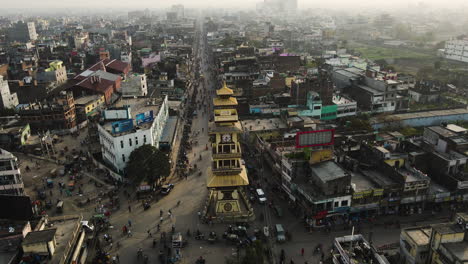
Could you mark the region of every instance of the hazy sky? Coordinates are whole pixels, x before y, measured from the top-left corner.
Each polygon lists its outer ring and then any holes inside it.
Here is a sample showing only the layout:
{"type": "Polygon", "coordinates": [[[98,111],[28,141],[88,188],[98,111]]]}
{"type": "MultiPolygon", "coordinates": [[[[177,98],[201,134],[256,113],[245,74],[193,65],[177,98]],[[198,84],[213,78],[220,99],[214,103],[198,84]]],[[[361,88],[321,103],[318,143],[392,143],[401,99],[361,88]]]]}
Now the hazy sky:
{"type": "MultiPolygon", "coordinates": [[[[183,4],[188,7],[223,7],[250,8],[255,7],[256,3],[264,1],[262,0],[133,0],[129,1],[121,0],[101,0],[99,1],[93,0],[17,0],[12,1],[6,0],[0,0],[1,7],[5,8],[58,8],[69,7],[102,8],[109,5],[112,7],[127,7],[132,9],[155,8],[164,8],[177,3],[183,4]]],[[[453,8],[468,1],[464,0],[325,0],[298,0],[300,7],[340,8],[339,9],[350,7],[354,9],[360,7],[370,7],[374,8],[378,6],[385,7],[405,7],[411,4],[416,4],[420,2],[427,3],[434,7],[445,7],[450,2],[449,6],[453,8]]]]}

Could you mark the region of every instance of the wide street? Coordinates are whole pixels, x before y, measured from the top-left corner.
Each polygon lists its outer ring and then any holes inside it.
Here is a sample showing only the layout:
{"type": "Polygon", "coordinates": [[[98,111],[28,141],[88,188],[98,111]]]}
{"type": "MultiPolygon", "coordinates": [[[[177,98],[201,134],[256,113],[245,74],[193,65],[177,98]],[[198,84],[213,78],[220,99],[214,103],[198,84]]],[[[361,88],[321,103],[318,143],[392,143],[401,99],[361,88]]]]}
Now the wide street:
{"type": "MultiPolygon", "coordinates": [[[[133,198],[122,203],[121,210],[111,216],[110,221],[114,227],[110,232],[114,239],[110,252],[112,256],[119,255],[121,263],[138,263],[137,252],[140,247],[151,263],[159,263],[158,257],[160,250],[167,252],[161,239],[161,232],[171,233],[172,226],[188,241],[188,245],[180,250],[181,259],[178,263],[194,263],[197,258],[201,256],[206,259],[206,263],[224,263],[226,257],[236,256],[236,247],[219,238],[216,243],[210,244],[206,241],[195,240],[194,233],[198,230],[206,235],[211,231],[215,231],[219,237],[227,229],[228,224],[217,224],[210,226],[199,221],[197,213],[202,210],[208,193],[206,186],[206,171],[210,163],[211,157],[211,150],[206,148],[208,141],[208,122],[211,116],[213,91],[219,85],[210,62],[211,56],[200,26],[197,31],[200,41],[197,54],[200,61],[201,73],[204,77],[205,82],[200,82],[196,101],[200,101],[201,110],[197,110],[198,114],[193,117],[191,140],[199,142],[187,154],[191,165],[196,164],[201,173],[201,177],[196,173],[189,175],[187,179],[174,177],[168,180],[176,186],[171,193],[152,204],[150,209],[145,211],[140,202],[133,198]],[[131,229],[131,236],[123,235],[121,228],[125,225],[131,229]],[[157,231],[161,210],[163,218],[160,232],[157,231]],[[156,247],[153,247],[153,239],[156,239],[156,247]],[[186,236],[189,229],[192,236],[186,236]],[[169,217],[168,209],[173,213],[169,217]]],[[[333,230],[329,233],[322,231],[307,232],[300,217],[295,216],[287,209],[289,204],[273,193],[265,180],[260,180],[268,199],[281,207],[284,215],[279,219],[267,205],[254,204],[257,219],[251,226],[248,232],[252,234],[255,227],[272,226],[281,223],[292,236],[292,240],[282,244],[276,244],[273,237],[271,242],[275,256],[271,263],[278,263],[279,252],[284,249],[286,253],[287,264],[292,259],[297,263],[319,263],[321,257],[312,255],[313,248],[320,243],[327,248],[331,247],[333,238],[352,233],[349,229],[333,230]],[[301,248],[305,248],[305,254],[301,257],[301,248]],[[259,218],[260,213],[264,215],[264,222],[259,218]]],[[[367,238],[372,231],[372,239],[375,246],[398,242],[400,230],[395,227],[386,227],[378,224],[372,227],[363,225],[360,230],[367,238]]],[[[244,158],[248,166],[255,168],[261,165],[252,158],[244,158]]],[[[408,223],[412,223],[425,216],[419,216],[407,217],[408,223]]],[[[271,172],[266,166],[262,176],[267,179],[271,172]]],[[[169,238],[166,246],[171,247],[169,238]]]]}

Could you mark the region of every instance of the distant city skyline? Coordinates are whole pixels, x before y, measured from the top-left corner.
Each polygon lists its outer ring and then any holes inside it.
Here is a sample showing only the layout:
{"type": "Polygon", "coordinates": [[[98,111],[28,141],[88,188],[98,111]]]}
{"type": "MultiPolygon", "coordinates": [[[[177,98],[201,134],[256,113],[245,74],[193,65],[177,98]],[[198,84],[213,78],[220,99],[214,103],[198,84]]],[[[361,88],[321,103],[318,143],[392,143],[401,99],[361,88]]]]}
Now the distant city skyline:
{"type": "MultiPolygon", "coordinates": [[[[18,0],[16,1],[3,1],[2,8],[16,9],[47,8],[107,8],[111,9],[116,8],[140,9],[149,8],[167,8],[174,4],[182,4],[188,8],[205,8],[209,7],[214,8],[229,8],[244,9],[255,8],[256,4],[264,1],[246,0],[229,1],[227,0],[182,0],[172,1],[136,0],[129,2],[119,2],[108,0],[103,0],[98,2],[90,0],[82,0],[78,1],[72,0],[64,0],[59,2],[51,0],[43,0],[39,1],[31,0],[18,0]]],[[[450,0],[450,6],[447,5],[447,1],[437,0],[395,0],[391,1],[385,0],[330,0],[326,1],[312,0],[298,0],[298,6],[301,8],[328,8],[335,9],[367,7],[373,8],[380,7],[403,7],[420,3],[428,4],[429,6],[436,7],[456,8],[460,5],[467,5],[465,0],[450,0]]]]}

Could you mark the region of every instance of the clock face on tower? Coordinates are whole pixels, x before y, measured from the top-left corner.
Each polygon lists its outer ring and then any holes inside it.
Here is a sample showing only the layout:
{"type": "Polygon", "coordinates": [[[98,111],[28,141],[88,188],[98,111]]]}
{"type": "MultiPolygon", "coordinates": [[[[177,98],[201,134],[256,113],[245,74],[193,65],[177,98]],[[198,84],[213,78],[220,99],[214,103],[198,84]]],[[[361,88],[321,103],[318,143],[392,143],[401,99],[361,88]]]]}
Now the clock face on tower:
{"type": "Polygon", "coordinates": [[[230,142],[231,140],[231,135],[229,134],[223,134],[222,137],[222,142],[230,142]]]}

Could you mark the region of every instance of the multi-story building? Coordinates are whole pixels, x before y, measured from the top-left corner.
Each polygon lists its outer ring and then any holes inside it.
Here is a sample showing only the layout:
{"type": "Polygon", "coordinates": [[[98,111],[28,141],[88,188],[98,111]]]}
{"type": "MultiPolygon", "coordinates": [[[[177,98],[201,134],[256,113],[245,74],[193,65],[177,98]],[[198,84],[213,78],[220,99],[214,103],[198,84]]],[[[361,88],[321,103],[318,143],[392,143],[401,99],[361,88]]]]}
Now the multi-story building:
{"type": "Polygon", "coordinates": [[[35,24],[34,22],[27,22],[19,21],[10,28],[9,27],[8,34],[8,39],[11,41],[25,42],[32,41],[36,40],[38,36],[37,35],[36,31],[35,24]]]}
{"type": "Polygon", "coordinates": [[[445,49],[444,54],[445,58],[458,61],[464,62],[468,62],[468,39],[464,39],[460,40],[450,40],[445,42],[445,49]]]}
{"type": "Polygon", "coordinates": [[[466,241],[466,234],[468,227],[468,215],[464,213],[458,213],[455,218],[455,222],[442,223],[429,226],[414,227],[403,229],[400,236],[400,254],[402,261],[399,263],[410,264],[460,264],[468,262],[468,257],[466,253],[468,249],[468,244],[466,241]]]}
{"type": "Polygon", "coordinates": [[[129,65],[120,61],[107,59],[105,60],[101,60],[83,72],[76,76],[71,81],[75,83],[71,88],[75,97],[86,95],[104,95],[106,104],[111,104],[117,97],[113,96],[116,92],[120,92],[122,79],[129,71],[129,65]]]}
{"type": "Polygon", "coordinates": [[[74,45],[76,49],[81,49],[83,48],[85,43],[87,42],[88,38],[88,33],[84,32],[83,32],[81,33],[80,33],[75,36],[74,37],[74,45]]]}
{"type": "Polygon", "coordinates": [[[122,81],[121,85],[121,89],[122,97],[147,96],[146,95],[148,94],[147,77],[145,74],[132,74],[126,77],[126,79],[122,81]]]}
{"type": "Polygon", "coordinates": [[[68,78],[67,77],[66,67],[64,66],[62,61],[57,60],[49,63],[50,67],[36,74],[36,79],[38,83],[54,83],[58,85],[66,82],[68,78]]]}
{"type": "Polygon", "coordinates": [[[209,195],[207,206],[204,211],[206,217],[218,222],[223,218],[227,221],[237,222],[253,220],[253,209],[250,205],[242,187],[249,185],[249,181],[245,166],[241,161],[242,154],[240,142],[240,135],[242,131],[237,112],[237,100],[233,96],[234,92],[225,85],[217,91],[217,97],[213,99],[214,108],[214,122],[210,123],[209,130],[213,161],[208,173],[207,187],[209,188],[209,195]]]}
{"type": "Polygon", "coordinates": [[[6,80],[4,80],[3,76],[0,76],[0,94],[1,98],[0,103],[0,108],[13,108],[17,106],[19,104],[17,94],[15,93],[11,93],[10,90],[8,83],[6,80]]]}
{"type": "Polygon", "coordinates": [[[18,111],[21,121],[29,123],[33,131],[40,131],[55,130],[70,129],[76,127],[76,119],[75,104],[73,94],[70,92],[63,91],[51,101],[33,103],[21,105],[18,107],[18,111]]]}
{"type": "Polygon", "coordinates": [[[379,253],[374,247],[374,246],[365,239],[363,235],[358,234],[356,235],[351,235],[340,237],[335,237],[333,244],[335,250],[332,253],[332,260],[334,264],[341,264],[364,263],[386,264],[390,263],[385,256],[379,253]]]}
{"type": "Polygon", "coordinates": [[[0,195],[24,195],[24,186],[20,171],[18,164],[18,159],[12,154],[4,149],[0,149],[0,195]]]}
{"type": "Polygon", "coordinates": [[[101,109],[105,104],[105,99],[103,95],[90,95],[88,96],[83,96],[75,99],[75,101],[76,113],[78,122],[82,122],[86,120],[87,120],[88,117],[96,115],[101,109]]]}
{"type": "Polygon", "coordinates": [[[135,98],[123,99],[116,103],[115,107],[104,110],[103,115],[104,120],[98,124],[98,130],[102,153],[103,158],[106,163],[110,165],[118,172],[122,174],[125,170],[126,164],[132,151],[142,145],[149,144],[158,148],[162,133],[167,121],[169,112],[168,103],[168,97],[162,99],[148,98],[135,98]]]}

